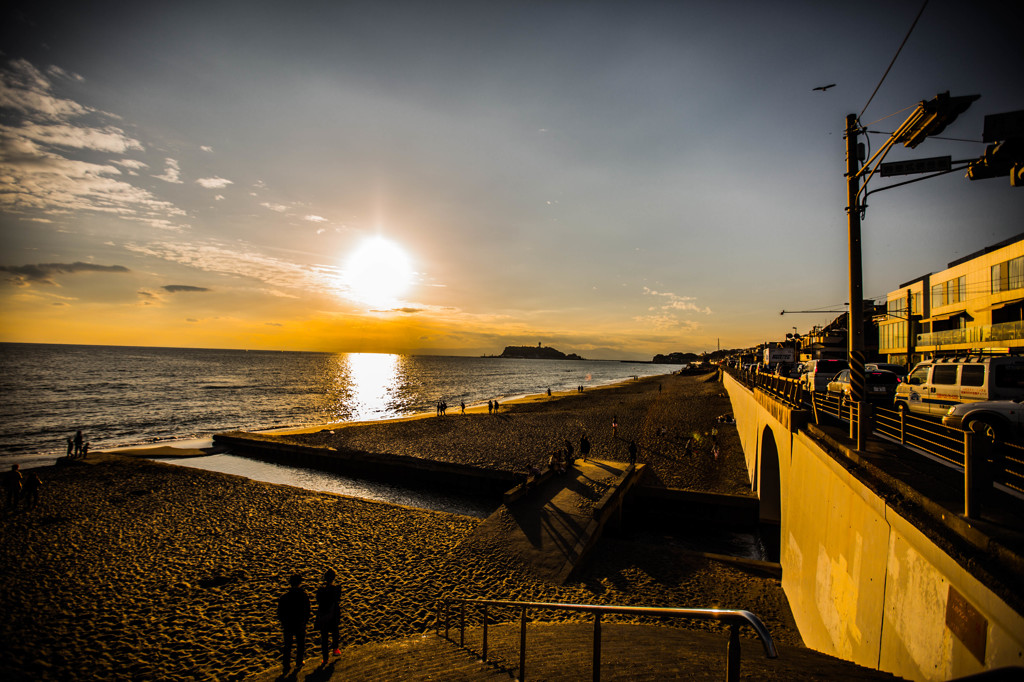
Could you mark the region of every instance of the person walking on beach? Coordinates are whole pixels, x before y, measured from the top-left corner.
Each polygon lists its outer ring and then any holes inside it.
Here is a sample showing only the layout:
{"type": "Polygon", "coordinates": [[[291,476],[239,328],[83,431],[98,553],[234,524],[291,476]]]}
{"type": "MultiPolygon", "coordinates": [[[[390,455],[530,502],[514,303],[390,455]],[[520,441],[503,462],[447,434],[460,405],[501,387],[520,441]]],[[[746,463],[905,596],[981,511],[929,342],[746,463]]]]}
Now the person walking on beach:
{"type": "Polygon", "coordinates": [[[331,648],[335,655],[340,655],[339,642],[341,587],[334,584],[336,573],[333,568],[328,568],[324,575],[324,584],[316,591],[317,611],[315,625],[320,634],[320,647],[322,659],[322,666],[327,666],[329,659],[328,636],[331,638],[331,648]]]}
{"type": "Polygon", "coordinates": [[[311,606],[309,597],[304,587],[302,587],[303,577],[299,574],[293,574],[290,578],[290,589],[278,599],[277,608],[277,615],[282,627],[284,639],[282,651],[284,674],[288,673],[290,669],[292,648],[295,644],[295,652],[296,670],[301,669],[304,657],[306,627],[310,616],[311,606]]]}
{"type": "Polygon", "coordinates": [[[589,440],[585,432],[584,432],[580,439],[580,453],[582,457],[583,461],[587,461],[590,451],[591,445],[589,440]]]}
{"type": "Polygon", "coordinates": [[[73,457],[74,451],[74,441],[72,436],[68,436],[66,440],[67,442],[67,446],[66,457],[70,459],[73,457]]]}
{"type": "Polygon", "coordinates": [[[466,406],[464,401],[461,401],[460,404],[461,410],[461,414],[465,414],[466,406]]]}
{"type": "Polygon", "coordinates": [[[23,498],[25,509],[32,509],[38,504],[42,482],[38,475],[35,471],[30,471],[25,476],[23,492],[23,498]]]}
{"type": "Polygon", "coordinates": [[[490,399],[488,402],[488,412],[489,414],[493,414],[493,403],[490,399]]]}
{"type": "Polygon", "coordinates": [[[565,460],[567,469],[572,468],[574,464],[575,457],[574,456],[574,447],[572,443],[569,439],[565,439],[564,444],[565,460]]]}
{"type": "Polygon", "coordinates": [[[80,455],[82,451],[83,439],[83,434],[81,430],[77,430],[74,439],[74,455],[80,455]]]}
{"type": "Polygon", "coordinates": [[[630,441],[628,448],[629,456],[629,465],[635,465],[636,463],[638,451],[639,449],[635,441],[630,441]]]}
{"type": "Polygon", "coordinates": [[[10,470],[5,475],[4,486],[6,495],[5,508],[12,511],[16,510],[21,495],[23,484],[23,476],[20,470],[19,464],[12,464],[10,470]]]}
{"type": "Polygon", "coordinates": [[[617,437],[617,433],[618,425],[617,416],[613,416],[612,423],[612,433],[613,439],[617,437]]]}

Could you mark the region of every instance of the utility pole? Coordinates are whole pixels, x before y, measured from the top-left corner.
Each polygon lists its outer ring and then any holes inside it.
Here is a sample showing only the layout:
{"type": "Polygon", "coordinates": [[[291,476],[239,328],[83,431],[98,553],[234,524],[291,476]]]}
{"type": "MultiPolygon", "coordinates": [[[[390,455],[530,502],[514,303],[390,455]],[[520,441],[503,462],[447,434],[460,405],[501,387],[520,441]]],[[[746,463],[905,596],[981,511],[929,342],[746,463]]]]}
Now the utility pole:
{"type": "Polygon", "coordinates": [[[855,441],[856,450],[862,450],[866,439],[868,406],[865,397],[865,386],[863,320],[863,287],[860,209],[858,197],[860,187],[859,168],[858,122],[856,114],[849,114],[846,118],[847,166],[847,194],[849,269],[850,295],[848,321],[848,343],[851,378],[851,401],[858,404],[857,418],[850,421],[850,438],[855,441]]]}

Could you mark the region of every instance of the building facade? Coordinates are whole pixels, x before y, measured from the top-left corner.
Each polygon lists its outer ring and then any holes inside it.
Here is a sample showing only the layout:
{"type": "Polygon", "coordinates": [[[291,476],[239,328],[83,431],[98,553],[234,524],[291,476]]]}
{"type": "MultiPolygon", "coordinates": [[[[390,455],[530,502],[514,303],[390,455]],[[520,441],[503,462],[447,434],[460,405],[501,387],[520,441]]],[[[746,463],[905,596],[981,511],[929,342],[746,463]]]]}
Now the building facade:
{"type": "Polygon", "coordinates": [[[888,294],[884,312],[878,316],[879,352],[887,356],[890,362],[906,365],[928,358],[971,353],[999,353],[1024,352],[1024,233],[949,263],[947,269],[911,280],[888,294]]]}

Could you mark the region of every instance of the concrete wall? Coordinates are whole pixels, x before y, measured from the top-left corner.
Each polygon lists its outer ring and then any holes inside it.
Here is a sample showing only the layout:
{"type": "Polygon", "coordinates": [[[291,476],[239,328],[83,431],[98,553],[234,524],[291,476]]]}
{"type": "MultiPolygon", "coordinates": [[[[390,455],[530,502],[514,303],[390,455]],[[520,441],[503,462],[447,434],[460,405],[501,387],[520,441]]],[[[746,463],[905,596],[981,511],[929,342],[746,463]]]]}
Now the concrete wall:
{"type": "Polygon", "coordinates": [[[778,453],[782,583],[804,642],[813,649],[914,680],[943,680],[999,667],[1024,665],[1024,618],[892,508],[806,433],[778,419],[777,409],[766,409],[761,398],[726,376],[723,381],[732,401],[749,472],[758,484],[759,497],[772,492],[770,476],[764,476],[763,456],[768,438],[778,453]]]}

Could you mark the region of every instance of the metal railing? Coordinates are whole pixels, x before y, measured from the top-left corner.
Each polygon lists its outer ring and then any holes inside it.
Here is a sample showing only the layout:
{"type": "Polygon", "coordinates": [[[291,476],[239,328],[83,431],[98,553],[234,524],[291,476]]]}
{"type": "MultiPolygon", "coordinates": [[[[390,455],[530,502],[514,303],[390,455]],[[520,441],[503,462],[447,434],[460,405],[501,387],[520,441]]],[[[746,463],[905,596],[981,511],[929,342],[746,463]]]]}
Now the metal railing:
{"type": "Polygon", "coordinates": [[[732,376],[749,388],[761,388],[792,407],[801,407],[805,398],[805,391],[800,380],[764,373],[730,369],[729,371],[732,376]]]}
{"type": "Polygon", "coordinates": [[[1014,321],[989,325],[980,325],[934,332],[918,334],[916,344],[917,348],[935,346],[961,344],[994,342],[1024,339],[1024,321],[1014,321]]]}
{"type": "Polygon", "coordinates": [[[655,617],[672,617],[705,620],[715,620],[728,624],[730,629],[727,657],[726,679],[730,682],[739,681],[740,661],[739,627],[749,625],[758,636],[768,658],[777,658],[778,654],[772,639],[766,627],[752,612],[742,610],[666,608],[512,601],[449,597],[439,600],[435,631],[440,635],[441,619],[440,608],[444,608],[444,637],[450,641],[450,612],[452,604],[459,604],[459,645],[465,647],[466,605],[474,605],[482,609],[482,660],[486,661],[488,654],[488,606],[506,607],[520,609],[519,681],[524,682],[526,678],[526,659],[527,653],[526,624],[529,610],[565,610],[593,614],[592,679],[596,682],[600,681],[601,651],[601,619],[603,615],[625,615],[655,617]]]}
{"type": "MultiPolygon", "coordinates": [[[[991,441],[981,434],[945,426],[934,419],[918,416],[908,412],[876,404],[871,406],[871,418],[876,433],[887,437],[900,444],[936,457],[962,469],[964,473],[964,514],[969,518],[981,512],[979,503],[991,492],[992,484],[999,484],[1024,495],[1024,445],[999,441],[991,441]]],[[[815,424],[827,418],[845,421],[857,418],[858,405],[842,398],[833,398],[826,393],[803,391],[801,408],[810,410],[815,424]]],[[[779,379],[770,375],[729,369],[730,376],[751,389],[760,387],[779,398],[781,402],[793,406],[790,397],[779,397],[772,389],[772,379],[779,379]]]]}

